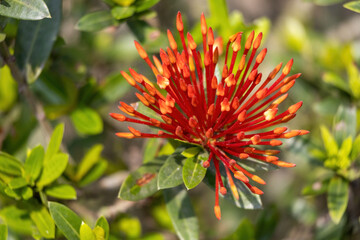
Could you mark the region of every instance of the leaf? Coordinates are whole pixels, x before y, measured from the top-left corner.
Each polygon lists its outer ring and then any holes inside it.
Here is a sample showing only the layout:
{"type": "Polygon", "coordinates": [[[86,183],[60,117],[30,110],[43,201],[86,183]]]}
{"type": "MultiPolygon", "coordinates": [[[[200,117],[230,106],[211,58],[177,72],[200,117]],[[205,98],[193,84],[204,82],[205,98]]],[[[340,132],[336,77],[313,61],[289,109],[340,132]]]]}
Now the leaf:
{"type": "Polygon", "coordinates": [[[76,191],[71,185],[65,184],[58,184],[47,187],[46,186],[45,193],[50,196],[61,199],[67,199],[69,200],[78,198],[77,197],[76,191]]]}
{"type": "Polygon", "coordinates": [[[31,151],[25,162],[24,167],[26,178],[30,180],[32,182],[36,180],[39,176],[42,169],[44,159],[44,155],[45,155],[43,147],[40,145],[38,145],[38,146],[31,150],[31,151]]]}
{"type": "Polygon", "coordinates": [[[105,232],[103,228],[99,226],[97,226],[92,230],[95,236],[96,240],[104,240],[105,238],[105,232]]]}
{"type": "Polygon", "coordinates": [[[108,240],[109,236],[110,229],[109,228],[109,224],[105,217],[103,216],[101,216],[96,222],[95,226],[97,226],[101,227],[104,231],[105,235],[104,233],[104,240],[108,240]]]}
{"type": "Polygon", "coordinates": [[[105,171],[106,171],[108,164],[106,160],[102,159],[97,163],[96,163],[84,177],[80,180],[79,185],[81,187],[91,183],[95,181],[102,176],[105,171]]]}
{"type": "MultiPolygon", "coordinates": [[[[348,63],[347,69],[349,81],[349,86],[353,95],[356,99],[359,99],[360,97],[360,74],[358,69],[356,65],[352,62],[349,65],[348,63]]],[[[360,4],[360,0],[358,4],[359,6],[360,4]]]]}
{"type": "Polygon", "coordinates": [[[30,216],[42,236],[46,238],[54,238],[55,236],[55,224],[48,211],[44,206],[39,207],[41,208],[36,209],[32,208],[33,209],[30,213],[30,216]]]}
{"type": "Polygon", "coordinates": [[[355,139],[353,144],[352,151],[350,157],[350,158],[353,162],[357,157],[358,159],[358,157],[360,153],[360,133],[355,139]]]}
{"type": "Polygon", "coordinates": [[[59,153],[54,156],[48,161],[44,163],[44,165],[43,170],[37,183],[37,187],[41,188],[45,186],[48,185],[54,181],[59,177],[60,177],[66,168],[68,161],[68,155],[63,153],[59,153]]]}
{"type": "Polygon", "coordinates": [[[23,177],[19,177],[17,178],[13,178],[9,183],[9,187],[12,189],[16,189],[21,188],[25,186],[27,186],[27,182],[26,179],[22,178],[23,177]]]}
{"type": "Polygon", "coordinates": [[[7,240],[8,238],[8,232],[7,225],[3,224],[0,224],[0,240],[7,240]]]}
{"type": "Polygon", "coordinates": [[[326,6],[339,3],[343,1],[344,0],[306,0],[309,1],[321,6],[326,6]]]}
{"type": "Polygon", "coordinates": [[[155,193],[158,190],[157,185],[158,171],[164,162],[166,158],[162,157],[158,157],[148,162],[143,164],[140,168],[133,172],[126,178],[121,187],[118,197],[124,200],[135,201],[143,199],[148,197],[155,193]]]}
{"type": "Polygon", "coordinates": [[[327,72],[323,75],[323,79],[325,83],[331,84],[336,87],[348,93],[349,93],[349,87],[345,81],[339,76],[335,73],[331,72],[327,72]]]}
{"type": "Polygon", "coordinates": [[[96,144],[98,145],[95,145],[89,150],[81,161],[79,165],[75,176],[75,180],[78,181],[82,179],[88,172],[100,159],[100,155],[103,149],[103,145],[99,144],[96,144]]]}
{"type": "Polygon", "coordinates": [[[355,12],[360,13],[360,1],[350,1],[352,2],[348,2],[343,5],[346,8],[355,12]]]}
{"type": "Polygon", "coordinates": [[[168,189],[164,189],[163,192],[165,200],[166,206],[168,212],[176,232],[178,236],[181,240],[194,239],[199,239],[199,230],[198,221],[194,213],[192,205],[186,191],[183,187],[179,186],[179,187],[168,189]]]}
{"type": "Polygon", "coordinates": [[[209,7],[211,15],[211,20],[214,20],[214,23],[216,28],[220,28],[220,32],[222,37],[226,37],[231,35],[229,27],[231,25],[229,20],[228,11],[227,5],[225,0],[209,0],[209,7]]]}
{"type": "MultiPolygon", "coordinates": [[[[187,189],[191,189],[195,187],[202,182],[202,181],[205,176],[206,172],[206,168],[203,167],[202,164],[203,159],[207,160],[207,157],[202,158],[200,157],[191,157],[193,158],[188,158],[186,159],[183,167],[182,172],[184,183],[187,189]]],[[[207,155],[209,154],[205,153],[203,154],[207,155]]]]}
{"type": "Polygon", "coordinates": [[[1,218],[5,221],[8,227],[13,231],[18,233],[27,235],[31,235],[33,226],[33,224],[30,218],[29,214],[27,210],[17,208],[14,204],[10,206],[4,207],[0,210],[0,214],[1,218]]]}
{"type": "Polygon", "coordinates": [[[110,12],[111,11],[98,11],[96,12],[90,13],[84,16],[80,19],[76,25],[76,29],[80,30],[81,31],[95,32],[103,29],[110,26],[116,26],[117,24],[116,20],[115,20],[110,12]]]}
{"type": "Polygon", "coordinates": [[[160,149],[160,146],[162,141],[158,138],[151,138],[147,140],[143,156],[143,163],[145,163],[151,160],[156,157],[160,149]]]}
{"type": "Polygon", "coordinates": [[[255,229],[255,239],[258,240],[268,240],[273,239],[273,235],[275,231],[277,225],[279,221],[279,211],[276,207],[276,205],[272,205],[272,206],[266,208],[262,210],[259,217],[258,218],[255,229]]]}
{"type": "Polygon", "coordinates": [[[334,138],[326,127],[322,125],[321,127],[320,125],[321,134],[325,149],[328,154],[328,156],[333,156],[337,154],[338,152],[338,146],[334,138]]]}
{"type": "Polygon", "coordinates": [[[328,189],[327,203],[331,219],[336,223],[339,223],[347,207],[349,195],[349,183],[341,178],[339,177],[333,177],[330,181],[328,189]]]}
{"type": "Polygon", "coordinates": [[[37,20],[45,18],[51,18],[50,13],[45,3],[41,0],[8,0],[0,2],[0,15],[1,15],[13,18],[28,20],[37,20]]]}
{"type": "Polygon", "coordinates": [[[51,14],[51,18],[38,21],[20,21],[15,44],[15,55],[17,63],[21,70],[25,71],[29,82],[32,82],[36,80],[40,74],[49,56],[59,31],[61,20],[62,4],[62,0],[45,0],[48,6],[51,14]]]}
{"type": "Polygon", "coordinates": [[[88,135],[95,135],[101,133],[103,130],[103,122],[99,114],[94,110],[90,108],[86,107],[80,107],[73,111],[70,116],[75,128],[79,134],[88,135]]]}
{"type": "Polygon", "coordinates": [[[180,154],[187,158],[191,158],[196,156],[201,150],[201,148],[197,147],[191,147],[186,149],[180,154]]]}
{"type": "Polygon", "coordinates": [[[183,161],[186,159],[181,155],[179,154],[179,150],[175,152],[167,158],[165,162],[160,169],[159,172],[157,184],[158,189],[162,189],[175,187],[183,183],[182,171],[183,161]]]}
{"type": "MultiPolygon", "coordinates": [[[[13,78],[10,71],[9,67],[6,65],[0,68],[0,80],[1,78],[0,85],[0,112],[3,111],[3,112],[7,111],[13,106],[16,101],[17,97],[17,84],[13,78]]],[[[2,65],[1,62],[1,58],[0,61],[0,66],[2,65]]]]}
{"type": "MultiPolygon", "coordinates": [[[[234,233],[224,239],[225,240],[235,240],[242,239],[251,240],[255,240],[255,229],[253,224],[246,218],[244,219],[243,219],[238,227],[234,233]]],[[[258,239],[257,237],[256,239],[258,239]]]]}
{"type": "Polygon", "coordinates": [[[17,176],[21,176],[22,174],[23,168],[21,162],[12,156],[6,153],[2,152],[0,152],[0,172],[2,172],[9,175],[17,176]]]}
{"type": "Polygon", "coordinates": [[[146,10],[150,8],[159,2],[161,0],[137,0],[135,4],[136,8],[136,12],[141,12],[146,10]]]}
{"type": "Polygon", "coordinates": [[[55,222],[56,225],[64,235],[67,239],[76,240],[80,240],[80,233],[79,233],[82,221],[80,217],[74,213],[74,212],[65,206],[61,204],[54,202],[49,202],[49,207],[50,213],[55,222]]]}
{"type": "Polygon", "coordinates": [[[345,139],[346,138],[350,136],[354,138],[355,138],[356,134],[356,125],[357,123],[356,108],[355,106],[349,107],[347,107],[340,105],[334,117],[333,123],[334,133],[335,138],[339,146],[345,139]]]}
{"type": "Polygon", "coordinates": [[[124,7],[118,6],[111,9],[111,13],[114,18],[118,20],[121,20],[132,16],[135,12],[135,8],[131,6],[127,7],[124,7]]]}
{"type": "Polygon", "coordinates": [[[53,132],[49,143],[46,151],[45,156],[44,163],[45,163],[51,159],[55,154],[57,154],[61,145],[62,140],[64,132],[64,124],[60,124],[58,125],[57,125],[53,132]]]}
{"type": "Polygon", "coordinates": [[[80,232],[80,240],[96,240],[96,237],[91,228],[84,222],[81,223],[80,232]]]}

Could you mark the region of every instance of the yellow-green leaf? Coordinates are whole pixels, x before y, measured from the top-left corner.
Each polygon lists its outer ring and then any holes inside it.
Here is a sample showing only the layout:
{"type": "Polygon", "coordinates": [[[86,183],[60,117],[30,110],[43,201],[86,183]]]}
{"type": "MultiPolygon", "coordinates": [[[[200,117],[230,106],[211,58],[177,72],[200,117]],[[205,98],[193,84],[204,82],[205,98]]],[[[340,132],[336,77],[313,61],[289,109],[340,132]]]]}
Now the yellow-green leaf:
{"type": "Polygon", "coordinates": [[[327,205],[328,205],[329,213],[331,218],[335,223],[339,223],[347,207],[349,194],[349,183],[345,180],[340,177],[333,177],[330,181],[328,188],[327,205]]]}
{"type": "Polygon", "coordinates": [[[82,222],[80,229],[80,240],[97,240],[96,237],[95,233],[92,230],[85,222],[82,222]]]}

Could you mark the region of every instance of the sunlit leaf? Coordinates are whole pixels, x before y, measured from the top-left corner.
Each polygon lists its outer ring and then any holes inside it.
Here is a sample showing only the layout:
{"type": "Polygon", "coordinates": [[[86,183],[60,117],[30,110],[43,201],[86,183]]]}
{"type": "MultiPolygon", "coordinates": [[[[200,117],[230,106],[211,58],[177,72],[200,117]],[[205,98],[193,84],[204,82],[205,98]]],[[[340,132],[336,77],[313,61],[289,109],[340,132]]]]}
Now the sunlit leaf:
{"type": "Polygon", "coordinates": [[[111,13],[114,18],[118,20],[124,19],[130,17],[134,14],[136,9],[135,8],[131,6],[129,7],[124,7],[118,6],[111,9],[111,13]]]}
{"type": "Polygon", "coordinates": [[[50,13],[46,5],[43,0],[5,0],[7,1],[3,1],[0,5],[0,15],[1,15],[14,18],[28,20],[37,20],[45,18],[51,18],[50,13]]]}
{"type": "Polygon", "coordinates": [[[80,185],[78,186],[84,186],[89,184],[95,181],[101,177],[103,175],[107,168],[108,164],[106,160],[102,159],[94,165],[80,181],[78,184],[80,185]]]}
{"type": "Polygon", "coordinates": [[[54,238],[55,236],[55,224],[48,211],[44,206],[42,206],[37,208],[33,208],[30,213],[30,216],[32,220],[35,224],[41,235],[46,238],[54,238]]]}
{"type": "Polygon", "coordinates": [[[98,144],[94,146],[89,150],[81,161],[79,165],[75,176],[75,180],[78,181],[82,179],[88,172],[100,159],[100,155],[103,149],[103,146],[100,144],[98,144]]]}
{"type": "Polygon", "coordinates": [[[0,112],[9,110],[12,107],[16,100],[17,96],[17,85],[11,74],[9,67],[6,65],[3,67],[1,67],[1,61],[0,63],[0,80],[1,78],[0,85],[0,112]]]}
{"type": "Polygon", "coordinates": [[[47,185],[48,185],[54,181],[59,177],[60,177],[66,168],[68,161],[68,155],[63,153],[58,153],[49,160],[44,163],[44,165],[43,170],[37,183],[37,186],[41,188],[47,185]]]}
{"type": "Polygon", "coordinates": [[[3,224],[0,224],[0,240],[7,240],[8,238],[8,232],[7,225],[3,224]]]}
{"type": "Polygon", "coordinates": [[[64,132],[64,124],[60,124],[58,125],[57,125],[53,132],[49,143],[46,151],[45,156],[44,162],[46,162],[49,160],[59,151],[63,136],[64,132]]]}
{"type": "Polygon", "coordinates": [[[201,150],[201,148],[197,147],[189,147],[191,148],[187,148],[180,154],[187,158],[191,158],[196,156],[201,150]]]}
{"type": "Polygon", "coordinates": [[[26,178],[31,180],[31,182],[35,181],[39,176],[42,168],[44,159],[44,155],[45,155],[43,147],[40,145],[38,145],[38,146],[32,149],[30,153],[25,162],[24,167],[26,178]]]}
{"type": "Polygon", "coordinates": [[[104,231],[104,240],[108,240],[109,236],[109,224],[105,217],[103,216],[101,216],[101,217],[97,219],[95,226],[97,226],[101,227],[104,231]]]}
{"type": "Polygon", "coordinates": [[[337,154],[338,150],[338,146],[334,138],[329,131],[325,126],[322,126],[320,127],[322,139],[324,144],[324,146],[329,156],[333,156],[337,154]]]}
{"type": "Polygon", "coordinates": [[[30,218],[29,214],[27,210],[17,208],[15,205],[12,205],[7,207],[3,207],[0,211],[0,215],[2,219],[4,219],[6,223],[9,228],[10,229],[15,232],[28,235],[31,235],[33,226],[33,224],[30,218]]]}
{"type": "Polygon", "coordinates": [[[49,196],[61,199],[76,199],[77,197],[76,191],[71,185],[65,184],[57,184],[46,187],[45,192],[49,196]]]}
{"type": "Polygon", "coordinates": [[[350,1],[352,2],[348,2],[343,5],[346,8],[355,12],[360,13],[360,1],[350,1]]]}
{"type": "Polygon", "coordinates": [[[96,237],[91,228],[84,222],[81,223],[80,232],[80,240],[96,240],[96,237]]]}
{"type": "Polygon", "coordinates": [[[90,108],[86,107],[80,107],[73,111],[70,116],[75,128],[79,134],[89,135],[93,135],[101,133],[103,130],[103,122],[99,114],[94,110],[90,108]]]}

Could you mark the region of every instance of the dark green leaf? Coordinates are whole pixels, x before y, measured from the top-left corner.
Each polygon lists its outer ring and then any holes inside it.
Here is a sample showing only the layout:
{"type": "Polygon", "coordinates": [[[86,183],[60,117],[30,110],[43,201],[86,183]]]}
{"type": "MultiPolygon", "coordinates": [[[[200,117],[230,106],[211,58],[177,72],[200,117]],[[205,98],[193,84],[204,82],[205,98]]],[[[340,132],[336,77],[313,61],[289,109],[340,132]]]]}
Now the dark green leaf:
{"type": "Polygon", "coordinates": [[[360,1],[350,1],[352,2],[348,2],[343,5],[346,8],[355,12],[360,13],[360,1]]]}
{"type": "Polygon", "coordinates": [[[28,20],[37,20],[45,18],[49,18],[51,17],[48,9],[45,3],[41,0],[8,0],[4,1],[0,1],[0,14],[1,15],[14,18],[28,20]]]}
{"type": "Polygon", "coordinates": [[[196,157],[188,158],[185,160],[182,172],[184,183],[187,189],[191,189],[195,187],[199,184],[200,184],[203,179],[205,176],[206,172],[206,168],[203,167],[202,164],[203,161],[208,159],[208,153],[203,153],[204,157],[196,157]]]}
{"type": "Polygon", "coordinates": [[[158,3],[161,0],[139,0],[137,1],[136,2],[136,12],[141,12],[146,10],[158,3]]]}
{"type": "Polygon", "coordinates": [[[64,124],[60,124],[58,125],[57,125],[53,132],[49,143],[46,152],[44,162],[45,163],[50,160],[53,156],[58,153],[62,140],[64,132],[64,124]]]}
{"type": "Polygon", "coordinates": [[[123,183],[120,190],[118,197],[125,200],[134,201],[140,200],[148,197],[155,193],[158,190],[157,185],[158,172],[160,168],[164,162],[166,158],[162,157],[158,157],[146,163],[145,163],[138,169],[130,174],[123,183]]]}
{"type": "Polygon", "coordinates": [[[103,130],[103,122],[99,114],[94,110],[90,108],[86,107],[80,107],[71,113],[71,119],[73,123],[75,128],[79,134],[89,135],[93,135],[101,133],[103,130]]]}
{"type": "Polygon", "coordinates": [[[242,159],[239,161],[237,161],[238,164],[245,169],[249,171],[254,171],[258,170],[271,171],[279,169],[276,165],[266,162],[255,159],[249,158],[247,159],[242,159]]]}
{"type": "Polygon", "coordinates": [[[132,16],[135,12],[135,8],[131,6],[127,7],[124,7],[118,6],[111,9],[111,13],[114,18],[118,20],[124,19],[132,16]]]}
{"type": "Polygon", "coordinates": [[[256,228],[255,239],[258,240],[268,240],[272,239],[274,233],[277,225],[279,221],[279,212],[275,206],[275,205],[268,207],[261,211],[261,213],[258,219],[256,224],[256,228]]]}
{"type": "Polygon", "coordinates": [[[66,184],[62,184],[60,185],[56,184],[48,187],[46,187],[45,192],[49,196],[61,199],[76,199],[77,197],[76,190],[70,185],[66,184]]]}
{"type": "Polygon", "coordinates": [[[8,230],[6,225],[4,224],[0,224],[0,240],[7,240],[8,238],[8,230]]]}
{"type": "Polygon", "coordinates": [[[24,167],[26,178],[30,180],[32,182],[36,180],[39,176],[42,168],[44,159],[44,155],[45,155],[43,147],[40,145],[38,145],[38,146],[31,150],[31,151],[25,162],[24,167]]]}
{"type": "Polygon", "coordinates": [[[80,240],[80,233],[79,233],[82,221],[80,217],[74,213],[74,212],[65,206],[61,204],[54,202],[49,202],[49,207],[50,213],[55,222],[56,225],[64,235],[67,239],[76,240],[80,240]]]}
{"type": "Polygon", "coordinates": [[[347,207],[349,195],[349,183],[340,177],[333,177],[330,182],[328,187],[328,191],[327,202],[330,216],[335,223],[339,223],[347,207]]]}
{"type": "Polygon", "coordinates": [[[98,31],[110,26],[114,26],[118,24],[117,23],[110,12],[111,11],[97,11],[99,12],[94,12],[86,15],[81,18],[77,24],[76,27],[78,30],[92,32],[98,31]]]}
{"type": "MultiPolygon", "coordinates": [[[[225,240],[237,240],[242,239],[251,240],[255,240],[255,229],[253,225],[249,220],[245,218],[245,219],[242,220],[239,226],[235,232],[229,236],[224,239],[225,240]]],[[[256,239],[258,239],[257,237],[256,239]]]]}
{"type": "Polygon", "coordinates": [[[0,152],[0,172],[2,172],[5,174],[16,176],[21,176],[23,171],[23,167],[20,161],[8,154],[3,152],[0,152]]]}
{"type": "Polygon", "coordinates": [[[82,222],[80,229],[80,240],[96,240],[96,237],[94,233],[90,227],[84,222],[82,222]]]}
{"type": "Polygon", "coordinates": [[[58,33],[60,27],[62,7],[62,0],[47,0],[46,2],[49,8],[51,14],[51,18],[38,21],[20,21],[18,31],[16,36],[15,51],[15,55],[18,66],[25,72],[29,82],[32,82],[37,79],[41,72],[43,67],[49,56],[58,33]]]}
{"type": "Polygon", "coordinates": [[[80,180],[79,185],[80,186],[84,186],[93,182],[100,178],[106,170],[108,165],[107,161],[103,159],[102,159],[97,163],[96,163],[84,177],[80,180]]]}
{"type": "Polygon", "coordinates": [[[100,158],[100,155],[103,149],[103,146],[100,144],[98,144],[94,146],[89,150],[81,161],[79,165],[75,176],[75,180],[77,181],[81,180],[96,163],[99,162],[100,158]]]}
{"type": "Polygon", "coordinates": [[[192,205],[186,191],[183,187],[179,186],[179,187],[168,189],[164,189],[163,192],[166,204],[166,207],[176,232],[178,236],[181,240],[194,239],[199,239],[199,230],[198,221],[194,213],[192,205]]]}
{"type": "Polygon", "coordinates": [[[13,206],[3,207],[0,212],[0,215],[10,229],[15,232],[28,235],[31,235],[33,226],[33,224],[30,218],[29,214],[27,210],[17,208],[16,206],[12,205],[13,206]]]}
{"type": "Polygon", "coordinates": [[[159,172],[157,184],[158,189],[162,189],[175,187],[183,183],[182,171],[183,161],[186,159],[181,155],[180,155],[178,150],[175,152],[167,158],[165,162],[160,169],[159,172]]]}
{"type": "Polygon", "coordinates": [[[143,163],[145,163],[151,160],[156,157],[156,156],[159,152],[160,148],[160,145],[162,141],[158,138],[150,138],[146,143],[146,144],[143,156],[143,163]]]}
{"type": "Polygon", "coordinates": [[[41,188],[47,185],[48,185],[54,181],[59,177],[60,177],[66,168],[68,161],[68,155],[63,153],[59,153],[54,156],[48,161],[44,163],[44,165],[43,170],[37,183],[37,186],[41,188]]]}
{"type": "Polygon", "coordinates": [[[109,228],[109,224],[105,217],[103,216],[101,216],[96,222],[95,226],[97,226],[101,227],[104,231],[105,235],[104,233],[104,240],[108,240],[109,236],[110,229],[109,228]]]}
{"type": "Polygon", "coordinates": [[[42,206],[36,209],[34,209],[30,212],[30,216],[42,236],[46,238],[54,238],[55,236],[55,224],[48,211],[44,206],[42,206]]]}

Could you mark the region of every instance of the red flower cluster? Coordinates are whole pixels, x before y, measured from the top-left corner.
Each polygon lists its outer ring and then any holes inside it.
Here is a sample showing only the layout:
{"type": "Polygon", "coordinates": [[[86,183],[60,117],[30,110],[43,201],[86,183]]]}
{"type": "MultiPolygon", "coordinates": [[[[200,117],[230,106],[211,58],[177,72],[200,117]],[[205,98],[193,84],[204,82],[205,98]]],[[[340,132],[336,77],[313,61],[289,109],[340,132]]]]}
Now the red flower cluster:
{"type": "Polygon", "coordinates": [[[118,132],[117,136],[125,138],[172,138],[200,145],[209,152],[209,159],[202,164],[205,168],[209,167],[212,160],[216,170],[216,192],[214,212],[217,218],[221,218],[219,203],[219,192],[224,196],[227,192],[220,174],[219,163],[224,164],[234,197],[239,198],[232,176],[241,181],[255,194],[264,194],[261,190],[251,185],[249,179],[260,184],[265,184],[265,181],[242,168],[231,156],[235,156],[241,159],[252,158],[273,164],[282,167],[294,167],[296,164],[280,161],[275,155],[280,152],[274,149],[260,150],[255,146],[278,146],[282,144],[281,139],[307,134],[307,130],[293,130],[289,131],[287,127],[272,127],[284,123],[294,118],[302,102],[296,103],[283,112],[278,114],[278,105],[288,97],[287,91],[294,85],[295,81],[301,74],[297,74],[287,77],[291,69],[293,62],[292,58],[281,71],[282,63],[278,64],[266,78],[258,71],[258,67],[264,59],[267,52],[266,48],[256,54],[262,40],[262,32],[256,36],[254,31],[249,34],[241,51],[243,32],[238,32],[230,37],[226,47],[225,60],[221,76],[217,77],[215,72],[219,57],[219,49],[216,45],[212,28],[207,27],[204,15],[201,16],[201,24],[203,57],[198,50],[198,46],[189,32],[185,38],[181,14],[178,12],[176,24],[181,40],[182,50],[180,50],[171,32],[167,32],[170,45],[166,50],[160,50],[160,60],[153,55],[153,62],[149,59],[148,55],[139,43],[135,41],[135,45],[140,55],[146,62],[152,70],[157,79],[156,86],[144,76],[131,69],[129,74],[121,72],[127,82],[140,92],[135,94],[144,105],[159,115],[163,122],[142,114],[126,103],[120,102],[119,110],[131,117],[116,113],[110,113],[115,120],[136,123],[155,127],[160,129],[157,134],[143,133],[129,126],[129,132],[118,132]],[[159,92],[158,87],[167,91],[166,96],[159,92]]]}

